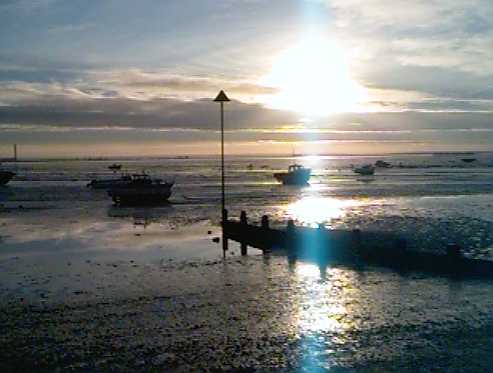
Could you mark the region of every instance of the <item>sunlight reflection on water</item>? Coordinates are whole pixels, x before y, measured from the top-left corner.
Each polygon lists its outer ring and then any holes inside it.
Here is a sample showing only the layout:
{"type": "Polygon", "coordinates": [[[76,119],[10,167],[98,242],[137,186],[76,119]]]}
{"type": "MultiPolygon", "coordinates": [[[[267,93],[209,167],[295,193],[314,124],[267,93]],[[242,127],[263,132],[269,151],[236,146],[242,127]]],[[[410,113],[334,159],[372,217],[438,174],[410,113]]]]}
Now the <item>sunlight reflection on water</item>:
{"type": "Polygon", "coordinates": [[[349,313],[345,306],[344,285],[340,286],[340,279],[336,270],[329,269],[327,274],[327,269],[314,264],[298,262],[295,269],[295,273],[300,291],[300,295],[294,311],[292,323],[296,326],[298,334],[303,336],[301,340],[302,362],[302,371],[320,371],[321,367],[329,369],[332,364],[330,355],[334,350],[333,343],[339,342],[332,340],[349,326],[343,322],[349,313]],[[324,363],[320,365],[322,359],[324,363]]]}
{"type": "MultiPolygon", "coordinates": [[[[303,289],[299,298],[298,311],[295,316],[299,331],[303,333],[310,332],[335,332],[340,331],[343,325],[340,321],[347,312],[345,305],[343,290],[345,284],[341,286],[333,283],[331,274],[332,270],[329,270],[329,277],[326,278],[325,269],[314,264],[298,262],[295,271],[300,287],[303,289]]],[[[341,282],[337,278],[335,282],[341,282]]]]}
{"type": "Polygon", "coordinates": [[[359,202],[355,200],[345,200],[328,197],[319,197],[311,196],[307,197],[304,197],[287,206],[287,216],[310,226],[316,226],[321,223],[329,222],[333,219],[338,219],[343,217],[348,209],[357,206],[359,202]]]}
{"type": "Polygon", "coordinates": [[[338,270],[322,268],[314,264],[299,262],[296,265],[295,273],[301,289],[302,289],[297,312],[295,313],[296,323],[300,332],[303,333],[337,332],[343,330],[345,324],[344,319],[349,316],[344,293],[346,288],[352,288],[351,284],[346,281],[350,279],[344,276],[338,276],[338,270]]]}

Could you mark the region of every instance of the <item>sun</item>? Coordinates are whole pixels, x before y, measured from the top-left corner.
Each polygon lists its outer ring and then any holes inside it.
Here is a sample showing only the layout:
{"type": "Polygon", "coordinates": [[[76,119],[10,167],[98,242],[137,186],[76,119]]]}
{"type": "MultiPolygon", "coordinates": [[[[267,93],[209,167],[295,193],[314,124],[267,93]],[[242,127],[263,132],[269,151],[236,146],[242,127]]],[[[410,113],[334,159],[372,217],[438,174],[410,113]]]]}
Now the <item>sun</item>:
{"type": "Polygon", "coordinates": [[[342,48],[333,41],[320,37],[311,36],[284,52],[276,58],[269,73],[260,80],[262,85],[278,88],[278,92],[265,98],[265,104],[271,108],[295,111],[308,117],[325,116],[332,113],[358,111],[367,97],[365,89],[351,78],[348,61],[342,48]]]}

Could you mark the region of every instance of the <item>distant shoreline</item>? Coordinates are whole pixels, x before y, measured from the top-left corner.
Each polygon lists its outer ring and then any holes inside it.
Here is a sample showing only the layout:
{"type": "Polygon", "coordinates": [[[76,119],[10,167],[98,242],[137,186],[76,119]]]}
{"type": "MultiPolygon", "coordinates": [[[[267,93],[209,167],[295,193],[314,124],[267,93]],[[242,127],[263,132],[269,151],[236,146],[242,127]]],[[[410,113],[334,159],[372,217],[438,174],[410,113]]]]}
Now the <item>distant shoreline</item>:
{"type": "MultiPolygon", "coordinates": [[[[479,155],[493,153],[493,150],[483,151],[468,151],[450,152],[446,151],[440,152],[409,152],[387,153],[365,154],[344,154],[336,153],[332,154],[328,153],[318,154],[257,154],[253,155],[247,154],[227,154],[227,157],[238,158],[290,158],[313,157],[346,157],[350,158],[359,157],[366,157],[373,158],[395,156],[437,156],[446,155],[450,156],[479,155]]],[[[18,159],[16,162],[12,157],[0,158],[0,163],[11,163],[15,162],[19,163],[28,162],[46,162],[69,161],[82,161],[103,162],[117,160],[121,161],[130,160],[177,160],[218,158],[220,154],[199,154],[195,155],[169,156],[128,156],[82,157],[38,157],[18,159]]]]}

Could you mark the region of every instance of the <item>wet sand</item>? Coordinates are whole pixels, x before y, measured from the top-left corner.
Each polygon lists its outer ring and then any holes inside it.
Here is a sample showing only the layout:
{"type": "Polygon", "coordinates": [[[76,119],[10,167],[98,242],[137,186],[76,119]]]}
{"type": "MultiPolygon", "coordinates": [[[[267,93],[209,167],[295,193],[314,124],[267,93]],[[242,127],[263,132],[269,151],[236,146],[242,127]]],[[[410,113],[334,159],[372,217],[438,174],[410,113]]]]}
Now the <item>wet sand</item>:
{"type": "Polygon", "coordinates": [[[331,368],[335,371],[489,371],[493,363],[493,283],[430,277],[420,274],[400,274],[375,268],[329,268],[323,274],[316,265],[301,262],[290,264],[282,257],[250,257],[167,263],[137,263],[133,261],[94,261],[72,264],[58,274],[38,272],[25,275],[22,258],[1,262],[2,271],[19,272],[25,296],[1,285],[0,325],[3,331],[0,337],[0,370],[5,371],[53,371],[57,370],[92,371],[190,371],[240,369],[320,371],[331,368]],[[62,284],[64,292],[56,291],[62,284]]]}

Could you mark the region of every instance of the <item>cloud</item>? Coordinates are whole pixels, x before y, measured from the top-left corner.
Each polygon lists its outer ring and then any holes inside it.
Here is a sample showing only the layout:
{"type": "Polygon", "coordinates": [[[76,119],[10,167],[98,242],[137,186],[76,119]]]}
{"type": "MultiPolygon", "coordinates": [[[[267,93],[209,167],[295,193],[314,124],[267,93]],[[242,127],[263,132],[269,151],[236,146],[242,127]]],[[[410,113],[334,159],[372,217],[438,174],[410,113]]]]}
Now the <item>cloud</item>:
{"type": "Polygon", "coordinates": [[[2,3],[0,5],[0,12],[5,11],[14,11],[31,12],[35,11],[40,8],[44,7],[49,6],[57,2],[59,0],[2,0],[2,3]]]}
{"type": "MultiPolygon", "coordinates": [[[[3,85],[0,97],[0,123],[8,123],[32,125],[48,125],[70,127],[104,127],[108,126],[140,128],[180,128],[215,129],[218,125],[218,106],[209,99],[186,100],[166,97],[136,98],[125,96],[117,91],[86,90],[61,84],[30,84],[22,82],[16,82],[3,85]]],[[[231,128],[246,128],[256,125],[269,128],[297,123],[297,118],[292,113],[269,109],[257,104],[250,104],[234,100],[226,106],[226,117],[231,128]]]]}
{"type": "Polygon", "coordinates": [[[91,74],[98,84],[107,87],[113,87],[133,93],[144,92],[155,94],[167,95],[172,94],[181,96],[183,98],[198,98],[206,96],[211,96],[223,89],[230,93],[235,94],[241,97],[252,95],[258,95],[273,94],[277,92],[276,88],[259,85],[254,82],[240,79],[230,79],[195,76],[185,76],[160,72],[148,72],[137,69],[130,69],[130,70],[107,72],[102,72],[91,74]]]}
{"type": "Polygon", "coordinates": [[[358,79],[366,85],[372,87],[419,91],[443,96],[458,98],[483,98],[482,93],[485,87],[492,87],[493,80],[493,3],[487,0],[426,1],[420,0],[396,0],[391,2],[382,0],[327,0],[326,3],[334,13],[335,23],[330,32],[351,51],[353,70],[358,79]]]}
{"type": "MultiPolygon", "coordinates": [[[[0,82],[0,124],[10,124],[32,126],[53,126],[58,128],[87,129],[107,128],[154,129],[181,129],[216,130],[218,123],[218,107],[211,101],[220,87],[226,87],[233,101],[226,106],[226,116],[229,129],[271,129],[301,126],[300,115],[287,111],[273,110],[249,100],[249,96],[274,93],[270,88],[257,85],[251,82],[192,76],[188,77],[157,72],[149,72],[133,69],[128,71],[90,72],[66,82],[0,82]]],[[[359,123],[362,130],[380,131],[422,128],[441,128],[445,129],[468,128],[491,128],[492,99],[462,99],[425,95],[421,92],[372,88],[372,96],[376,99],[368,104],[377,108],[376,112],[339,114],[305,123],[306,128],[341,130],[352,129],[353,123],[359,123]]],[[[489,91],[485,90],[481,96],[488,97],[489,91]]]]}

